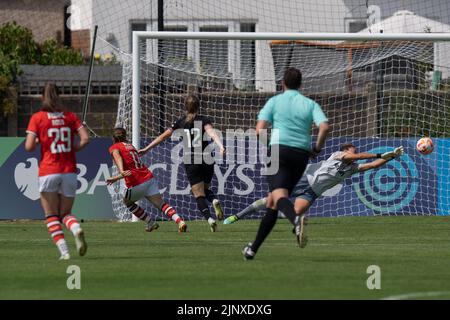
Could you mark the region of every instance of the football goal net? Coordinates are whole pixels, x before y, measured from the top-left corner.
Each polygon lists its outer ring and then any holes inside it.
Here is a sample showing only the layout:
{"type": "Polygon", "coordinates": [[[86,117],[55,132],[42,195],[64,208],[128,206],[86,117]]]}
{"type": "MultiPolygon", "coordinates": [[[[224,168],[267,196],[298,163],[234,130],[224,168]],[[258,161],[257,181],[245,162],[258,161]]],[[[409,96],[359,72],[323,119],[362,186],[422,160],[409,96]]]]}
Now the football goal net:
{"type": "MultiPolygon", "coordinates": [[[[342,143],[352,143],[362,152],[381,153],[401,145],[405,147],[406,155],[378,169],[356,175],[328,191],[311,207],[310,216],[380,215],[426,215],[449,214],[450,192],[449,174],[450,134],[450,82],[444,80],[450,78],[450,33],[376,33],[286,33],[224,32],[210,28],[204,32],[133,32],[133,54],[123,61],[123,78],[116,126],[126,127],[130,134],[130,139],[137,148],[145,146],[186,113],[185,98],[192,94],[199,97],[201,104],[200,113],[211,119],[216,130],[220,131],[228,151],[224,158],[217,157],[212,188],[221,201],[226,216],[237,213],[254,201],[265,196],[268,190],[265,177],[261,173],[264,163],[255,151],[255,138],[251,130],[255,128],[257,114],[269,98],[282,92],[282,76],[287,67],[295,67],[301,70],[303,77],[301,92],[320,104],[329,120],[331,131],[324,150],[318,158],[312,160],[305,174],[310,177],[319,163],[338,150],[342,143]],[[416,151],[416,141],[423,136],[431,137],[435,144],[435,151],[425,157],[416,151]]],[[[169,139],[145,155],[143,160],[155,174],[164,197],[187,219],[200,219],[182,164],[181,141],[169,139]]],[[[122,203],[119,188],[113,195],[113,206],[117,216],[123,221],[132,218],[122,203]]],[[[141,204],[163,220],[162,215],[145,203],[141,204]]],[[[313,128],[313,138],[317,132],[317,128],[313,128]]]]}

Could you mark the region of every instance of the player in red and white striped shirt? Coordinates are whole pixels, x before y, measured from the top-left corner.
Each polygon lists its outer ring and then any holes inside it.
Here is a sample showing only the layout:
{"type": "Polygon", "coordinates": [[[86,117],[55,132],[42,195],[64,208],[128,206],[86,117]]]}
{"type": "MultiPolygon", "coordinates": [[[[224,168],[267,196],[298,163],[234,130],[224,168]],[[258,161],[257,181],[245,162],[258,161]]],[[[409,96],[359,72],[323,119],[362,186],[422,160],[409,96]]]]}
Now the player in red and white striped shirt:
{"type": "Polygon", "coordinates": [[[179,232],[186,232],[187,226],[183,220],[176,212],[174,208],[169,205],[162,199],[156,179],[153,177],[153,173],[143,164],[137,151],[133,145],[128,143],[126,130],[122,128],[115,128],[113,136],[114,144],[108,149],[119,171],[120,175],[107,179],[107,184],[110,185],[123,178],[125,179],[126,188],[123,195],[124,202],[130,212],[141,220],[147,223],[146,231],[150,232],[158,228],[159,226],[144,209],[143,209],[135,203],[144,197],[148,200],[165,215],[177,223],[179,232]]]}
{"type": "Polygon", "coordinates": [[[43,96],[43,102],[41,110],[32,116],[28,125],[25,146],[27,151],[34,151],[39,142],[41,146],[41,158],[39,166],[39,189],[41,196],[41,203],[45,213],[48,230],[61,254],[61,259],[66,260],[70,258],[68,247],[64,237],[61,222],[72,232],[75,238],[78,253],[82,256],[86,253],[87,247],[84,237],[84,233],[75,217],[71,212],[77,190],[76,160],[75,153],[83,149],[89,142],[89,136],[87,131],[82,125],[77,116],[71,112],[63,111],[62,105],[56,85],[52,84],[47,84],[44,89],[43,96]],[[77,134],[80,139],[76,144],[74,139],[77,134]]]}

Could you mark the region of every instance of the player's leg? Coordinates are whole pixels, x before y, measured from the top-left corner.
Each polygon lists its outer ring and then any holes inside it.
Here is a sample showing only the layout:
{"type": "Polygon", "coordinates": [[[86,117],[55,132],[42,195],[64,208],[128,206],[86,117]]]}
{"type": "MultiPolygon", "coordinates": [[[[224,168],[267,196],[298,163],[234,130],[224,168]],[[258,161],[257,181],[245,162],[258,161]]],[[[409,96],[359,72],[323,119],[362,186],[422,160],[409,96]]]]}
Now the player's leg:
{"type": "Polygon", "coordinates": [[[147,192],[148,186],[147,181],[141,184],[132,188],[125,189],[123,196],[123,200],[125,205],[131,214],[135,216],[142,221],[147,224],[145,229],[148,233],[159,228],[159,224],[156,221],[152,220],[151,215],[138,205],[137,202],[138,201],[145,197],[147,192]]]}
{"type": "MultiPolygon", "coordinates": [[[[292,212],[290,216],[283,211],[285,215],[291,222],[295,224],[295,213],[294,208],[288,197],[289,197],[289,193],[288,189],[282,188],[276,188],[270,187],[274,191],[269,194],[266,206],[267,208],[265,213],[262,219],[255,239],[251,246],[251,250],[256,254],[259,248],[265,240],[272,230],[277,221],[278,215],[278,210],[282,210],[281,208],[289,209],[290,208],[279,199],[286,199],[292,207],[292,212]]],[[[280,168],[278,173],[273,177],[268,178],[269,186],[281,186],[285,183],[283,180],[284,178],[288,178],[289,175],[284,168],[280,168]]]]}
{"type": "Polygon", "coordinates": [[[70,258],[68,246],[64,236],[64,233],[61,225],[59,211],[59,196],[57,192],[41,192],[41,204],[44,210],[46,216],[46,220],[48,231],[52,238],[60,253],[60,260],[67,260],[70,258]]]}
{"type": "MultiPolygon", "coordinates": [[[[275,166],[279,168],[276,173],[272,175],[268,175],[267,178],[270,192],[267,198],[266,211],[262,218],[254,241],[246,246],[243,251],[244,258],[248,260],[253,259],[259,248],[270,233],[277,222],[278,212],[272,191],[279,189],[282,189],[286,182],[285,179],[290,179],[290,174],[286,165],[285,165],[280,152],[280,157],[272,160],[269,166],[275,166]]],[[[277,192],[277,200],[281,195],[277,192]]],[[[288,190],[284,191],[288,196],[288,190]]]]}
{"type": "Polygon", "coordinates": [[[217,230],[217,225],[216,221],[212,217],[208,205],[206,198],[205,190],[205,186],[204,179],[205,181],[204,170],[204,166],[201,164],[185,164],[186,175],[191,186],[191,191],[196,201],[198,209],[203,217],[205,218],[210,226],[211,231],[214,232],[217,230]]]}
{"type": "Polygon", "coordinates": [[[222,221],[224,217],[224,215],[222,207],[220,202],[217,196],[210,188],[211,181],[214,174],[214,166],[213,164],[209,165],[205,164],[203,165],[204,169],[204,174],[203,179],[205,191],[205,196],[206,198],[213,206],[217,220],[222,221]]]}
{"type": "Polygon", "coordinates": [[[67,197],[61,194],[60,195],[60,202],[61,222],[65,225],[67,229],[71,231],[75,239],[77,251],[80,256],[84,256],[87,251],[87,244],[85,240],[84,232],[76,218],[72,213],[72,209],[75,198],[73,197],[67,197]]]}
{"type": "MultiPolygon", "coordinates": [[[[278,168],[277,173],[267,176],[267,179],[272,197],[273,205],[270,209],[275,210],[280,210],[292,224],[295,224],[295,220],[296,216],[294,206],[289,198],[290,194],[301,177],[306,166],[308,159],[306,159],[306,163],[304,165],[298,158],[297,151],[292,148],[282,146],[278,146],[278,159],[273,159],[270,166],[277,166],[278,168]]],[[[276,156],[273,153],[272,156],[276,156]]]]}
{"type": "Polygon", "coordinates": [[[272,197],[274,205],[271,209],[276,209],[282,212],[286,217],[292,224],[295,224],[296,215],[293,203],[291,201],[289,198],[289,190],[285,188],[279,188],[272,191],[272,197]]]}
{"type": "Polygon", "coordinates": [[[216,195],[214,193],[210,188],[210,183],[205,183],[205,196],[207,200],[211,203],[212,203],[217,219],[217,220],[222,221],[224,216],[223,210],[220,202],[216,195]]]}
{"type": "MultiPolygon", "coordinates": [[[[278,210],[282,211],[285,216],[296,226],[301,222],[297,217],[295,211],[294,206],[289,199],[290,194],[303,174],[309,159],[309,154],[305,151],[297,150],[290,148],[279,146],[279,150],[278,159],[274,158],[269,166],[277,166],[277,173],[267,176],[267,180],[269,185],[270,194],[268,200],[267,209],[266,213],[261,221],[256,238],[249,250],[247,245],[243,252],[244,258],[249,259],[254,257],[249,258],[250,253],[256,254],[259,248],[273,228],[276,223],[278,215],[278,210]]],[[[296,232],[297,242],[300,243],[300,235],[296,232]]]]}
{"type": "Polygon", "coordinates": [[[297,243],[301,246],[301,228],[300,226],[303,220],[296,214],[294,205],[287,196],[290,196],[298,182],[302,177],[309,160],[309,153],[304,150],[280,147],[280,168],[279,170],[280,174],[275,175],[274,181],[272,181],[272,189],[274,189],[274,201],[278,210],[279,210],[295,225],[297,243]]]}
{"type": "Polygon", "coordinates": [[[306,215],[307,210],[310,208],[312,202],[309,200],[304,196],[300,197],[297,197],[295,201],[295,211],[299,218],[299,222],[296,226],[294,232],[299,234],[299,244],[300,248],[304,248],[306,246],[308,238],[307,239],[306,230],[306,225],[305,221],[306,215]]]}
{"type": "Polygon", "coordinates": [[[158,193],[146,196],[146,199],[151,202],[154,207],[158,209],[166,216],[170,219],[172,219],[178,226],[179,233],[180,232],[186,232],[187,230],[187,226],[183,219],[176,213],[175,209],[164,201],[158,189],[158,193]]]}
{"type": "Polygon", "coordinates": [[[75,239],[77,250],[80,256],[85,256],[87,249],[87,245],[84,236],[84,232],[76,218],[72,213],[72,209],[74,202],[76,193],[77,185],[77,178],[76,174],[62,174],[62,182],[59,191],[59,197],[60,199],[59,204],[60,208],[59,209],[61,221],[66,227],[67,229],[71,231],[75,239]]]}
{"type": "Polygon", "coordinates": [[[295,206],[295,210],[297,215],[305,215],[311,204],[310,201],[300,197],[296,198],[294,206],[295,206]]]}
{"type": "Polygon", "coordinates": [[[59,193],[58,195],[59,180],[57,175],[47,175],[49,176],[39,177],[39,187],[41,204],[43,208],[46,218],[46,222],[49,234],[50,234],[61,255],[60,259],[67,260],[70,258],[69,251],[64,235],[60,220],[59,205],[59,193]]]}
{"type": "Polygon", "coordinates": [[[151,232],[159,228],[159,224],[156,221],[152,220],[151,215],[149,214],[135,202],[128,200],[124,198],[123,200],[125,205],[130,212],[132,214],[145,223],[146,223],[146,227],[144,231],[151,232]]]}
{"type": "MultiPolygon", "coordinates": [[[[317,196],[313,191],[306,176],[304,174],[301,179],[297,183],[294,188],[291,194],[291,198],[295,198],[296,200],[300,198],[305,200],[309,202],[309,205],[305,208],[300,202],[296,201],[294,203],[294,208],[297,215],[305,214],[317,197],[317,196]]],[[[302,223],[305,225],[307,224],[307,220],[306,215],[305,216],[302,223]]],[[[294,226],[293,231],[295,235],[295,228],[294,226]]]]}
{"type": "Polygon", "coordinates": [[[214,164],[202,164],[202,180],[204,183],[204,188],[205,198],[211,203],[215,202],[214,201],[214,200],[218,200],[217,196],[210,188],[211,183],[214,173],[214,164]]]}
{"type": "Polygon", "coordinates": [[[299,223],[294,228],[294,233],[299,234],[299,244],[300,248],[304,248],[306,245],[308,239],[306,233],[306,224],[307,226],[306,217],[306,213],[318,197],[309,184],[307,180],[302,178],[296,186],[293,191],[292,195],[296,197],[295,204],[295,211],[299,218],[299,223]]]}
{"type": "Polygon", "coordinates": [[[257,200],[240,212],[234,215],[232,215],[224,220],[224,224],[230,224],[234,223],[240,219],[250,214],[257,213],[257,212],[266,208],[267,200],[267,198],[264,198],[257,200]]]}
{"type": "Polygon", "coordinates": [[[210,188],[210,183],[206,183],[204,180],[205,186],[204,184],[205,192],[205,198],[211,203],[213,203],[214,200],[217,200],[217,196],[216,195],[210,188]]]}
{"type": "Polygon", "coordinates": [[[213,232],[217,231],[217,223],[212,217],[206,200],[204,186],[204,182],[202,181],[191,185],[191,190],[193,195],[196,200],[198,209],[202,215],[207,221],[210,226],[211,231],[213,232]]]}
{"type": "Polygon", "coordinates": [[[261,220],[261,222],[254,241],[250,243],[245,247],[243,253],[246,260],[253,259],[260,247],[272,230],[275,225],[277,221],[278,215],[278,210],[272,208],[274,207],[272,194],[270,193],[267,198],[267,202],[266,204],[267,208],[265,213],[261,220]]]}

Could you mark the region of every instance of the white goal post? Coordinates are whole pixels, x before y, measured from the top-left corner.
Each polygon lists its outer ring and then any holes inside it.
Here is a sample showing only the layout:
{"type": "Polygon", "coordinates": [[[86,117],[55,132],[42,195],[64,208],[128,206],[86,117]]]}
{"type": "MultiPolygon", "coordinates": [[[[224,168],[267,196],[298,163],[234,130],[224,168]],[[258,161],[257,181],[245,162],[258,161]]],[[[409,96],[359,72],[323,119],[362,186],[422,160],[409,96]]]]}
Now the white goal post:
{"type": "MultiPolygon", "coordinates": [[[[228,151],[224,161],[216,161],[212,189],[221,201],[225,216],[236,213],[267,194],[267,182],[260,170],[264,165],[260,162],[253,162],[250,140],[237,134],[254,129],[257,115],[269,98],[281,92],[284,71],[289,67],[297,67],[302,73],[301,92],[319,103],[329,119],[331,131],[322,154],[312,162],[305,173],[308,178],[319,164],[346,143],[354,143],[361,152],[382,153],[400,145],[405,147],[406,156],[390,162],[381,168],[356,175],[324,193],[309,210],[310,216],[425,215],[450,215],[450,184],[448,180],[450,156],[450,33],[301,33],[209,32],[170,31],[162,32],[133,31],[132,50],[131,55],[118,52],[122,62],[122,81],[116,125],[128,129],[133,145],[137,148],[155,138],[185,113],[185,99],[190,94],[195,94],[201,102],[201,113],[211,120],[218,132],[222,133],[228,151]],[[423,136],[430,136],[435,143],[435,151],[426,157],[416,150],[416,141],[423,136]],[[228,131],[237,136],[229,138],[228,131]]],[[[143,161],[155,173],[165,198],[187,220],[201,219],[190,190],[185,171],[179,162],[182,143],[175,139],[169,139],[144,156],[143,161]]],[[[112,194],[113,208],[118,218],[124,221],[131,220],[131,215],[123,204],[120,191],[112,194]]],[[[145,201],[141,205],[157,219],[167,219],[145,201]]],[[[248,216],[252,218],[260,218],[260,212],[248,216]]],[[[210,26],[208,30],[224,30],[210,26]]]]}
{"type": "Polygon", "coordinates": [[[304,40],[327,41],[426,41],[434,42],[437,41],[450,41],[450,33],[378,33],[370,34],[348,33],[277,33],[227,32],[175,32],[153,31],[135,31],[133,33],[132,46],[133,48],[132,59],[132,143],[136,148],[140,148],[140,87],[141,79],[140,75],[141,59],[140,44],[142,40],[159,39],[174,39],[178,40],[182,39],[199,40],[203,39],[212,40],[304,40]]]}

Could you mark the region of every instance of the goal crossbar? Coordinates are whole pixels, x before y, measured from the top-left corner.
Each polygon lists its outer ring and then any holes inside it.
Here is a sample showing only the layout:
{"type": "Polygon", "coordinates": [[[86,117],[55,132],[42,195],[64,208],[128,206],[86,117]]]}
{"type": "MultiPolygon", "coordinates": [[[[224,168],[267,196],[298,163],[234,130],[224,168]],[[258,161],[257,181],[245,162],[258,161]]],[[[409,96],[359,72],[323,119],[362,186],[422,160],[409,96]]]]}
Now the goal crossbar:
{"type": "Polygon", "coordinates": [[[259,33],[251,32],[186,32],[142,31],[135,31],[133,34],[132,47],[133,45],[133,61],[132,70],[133,74],[132,83],[132,143],[136,148],[140,148],[140,101],[141,97],[140,92],[140,69],[141,65],[140,56],[140,41],[146,39],[186,39],[197,40],[201,39],[218,40],[305,40],[332,41],[428,41],[432,42],[439,41],[450,41],[450,33],[283,33],[263,32],[259,33]]]}

